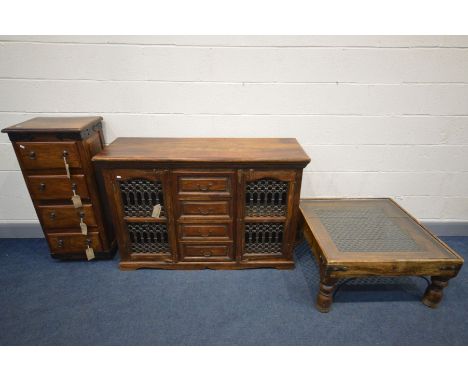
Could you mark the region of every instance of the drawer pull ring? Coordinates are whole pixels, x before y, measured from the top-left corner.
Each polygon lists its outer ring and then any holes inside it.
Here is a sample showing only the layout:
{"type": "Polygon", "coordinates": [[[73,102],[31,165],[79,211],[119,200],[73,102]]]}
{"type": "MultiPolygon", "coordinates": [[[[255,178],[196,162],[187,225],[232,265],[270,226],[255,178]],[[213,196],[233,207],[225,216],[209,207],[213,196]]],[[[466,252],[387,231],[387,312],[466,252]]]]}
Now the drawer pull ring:
{"type": "Polygon", "coordinates": [[[53,210],[50,214],[50,218],[51,220],[55,220],[56,216],[55,210],[54,212],[53,210]]]}
{"type": "Polygon", "coordinates": [[[59,239],[57,242],[57,246],[58,248],[62,248],[64,247],[64,243],[63,239],[59,239]]]}
{"type": "Polygon", "coordinates": [[[203,234],[201,230],[199,230],[199,235],[203,237],[209,237],[212,233],[211,229],[210,231],[209,229],[208,232],[204,233],[203,234]]]}
{"type": "Polygon", "coordinates": [[[66,158],[68,156],[68,152],[69,151],[65,150],[63,152],[63,157],[66,158]]]}
{"type": "Polygon", "coordinates": [[[36,153],[34,151],[30,151],[29,154],[29,159],[34,160],[36,159],[36,153]]]}
{"type": "Polygon", "coordinates": [[[208,257],[212,255],[212,252],[210,251],[204,251],[203,254],[204,257],[208,257]]]}
{"type": "Polygon", "coordinates": [[[213,212],[214,211],[210,208],[208,209],[204,209],[200,208],[198,210],[199,214],[204,215],[212,214],[213,212]]]}
{"type": "Polygon", "coordinates": [[[40,183],[39,188],[40,191],[45,191],[46,185],[45,183],[40,183]]]}
{"type": "Polygon", "coordinates": [[[205,192],[210,190],[210,189],[213,184],[211,182],[209,183],[204,187],[200,184],[198,184],[198,190],[201,191],[205,191],[205,192]]]}

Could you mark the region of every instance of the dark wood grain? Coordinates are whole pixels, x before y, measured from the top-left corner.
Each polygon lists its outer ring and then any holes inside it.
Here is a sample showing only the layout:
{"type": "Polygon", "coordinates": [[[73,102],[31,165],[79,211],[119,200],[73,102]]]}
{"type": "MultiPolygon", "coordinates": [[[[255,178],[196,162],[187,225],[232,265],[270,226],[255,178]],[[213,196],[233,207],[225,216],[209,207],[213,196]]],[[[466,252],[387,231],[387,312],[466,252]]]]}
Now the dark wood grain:
{"type": "Polygon", "coordinates": [[[24,134],[31,133],[46,133],[48,134],[58,132],[70,131],[79,132],[96,125],[102,121],[102,117],[98,116],[94,116],[90,117],[37,117],[11,126],[6,128],[2,129],[2,133],[20,133],[24,134]]]}
{"type": "Polygon", "coordinates": [[[20,154],[20,160],[25,168],[30,169],[64,169],[64,158],[69,166],[72,168],[80,168],[82,163],[76,142],[59,142],[52,144],[49,142],[45,143],[31,142],[15,142],[14,145],[20,154]]]}
{"type": "Polygon", "coordinates": [[[89,227],[96,227],[97,225],[92,204],[84,204],[81,209],[74,208],[73,205],[39,205],[37,210],[46,229],[54,229],[73,228],[77,229],[78,228],[82,217],[84,222],[89,227]]]}
{"type": "Polygon", "coordinates": [[[219,164],[223,163],[230,164],[236,163],[253,164],[262,163],[296,165],[302,168],[311,161],[295,138],[226,138],[118,138],[104,150],[94,157],[92,161],[137,162],[166,163],[204,163],[219,164]]]}
{"type": "MultiPolygon", "coordinates": [[[[240,269],[266,267],[288,269],[294,266],[292,254],[297,223],[301,176],[303,168],[310,160],[295,139],[230,139],[120,138],[93,158],[96,169],[101,173],[120,248],[120,268],[124,270],[144,268],[179,269],[240,269]],[[128,180],[158,182],[163,183],[165,215],[161,218],[152,218],[147,211],[143,217],[126,216],[120,183],[128,180]],[[287,183],[287,205],[282,216],[264,216],[250,217],[245,215],[245,189],[248,183],[264,179],[287,183]],[[244,245],[245,224],[280,224],[284,235],[280,248],[274,253],[248,253],[244,245]],[[152,238],[151,228],[156,224],[165,224],[168,230],[170,253],[144,252],[152,245],[144,242],[143,237],[152,238]],[[129,232],[129,224],[140,222],[149,224],[139,239],[129,232]]],[[[143,198],[136,193],[133,199],[143,198]]]]}
{"type": "Polygon", "coordinates": [[[85,259],[86,240],[90,240],[97,259],[112,258],[115,253],[116,245],[113,231],[110,220],[103,212],[103,206],[90,157],[101,151],[104,145],[101,122],[102,117],[38,117],[1,130],[9,135],[11,141],[40,222],[47,238],[51,254],[55,258],[67,260],[85,259]],[[74,190],[81,198],[84,205],[80,208],[75,208],[70,201],[74,190]],[[80,224],[81,216],[88,227],[86,235],[82,234],[80,224]],[[64,156],[70,169],[71,179],[67,177],[65,167],[64,156]]]}
{"type": "MultiPolygon", "coordinates": [[[[442,297],[442,289],[446,286],[449,279],[456,276],[463,264],[463,259],[455,252],[431,233],[412,216],[391,199],[303,199],[300,203],[300,213],[299,226],[312,249],[313,254],[320,268],[320,289],[317,299],[317,307],[322,313],[330,310],[334,285],[339,279],[374,276],[433,276],[433,282],[426,292],[423,302],[430,307],[436,307],[442,297]],[[387,232],[401,232],[418,249],[374,251],[341,251],[317,211],[324,210],[328,211],[329,216],[344,210],[352,211],[378,210],[391,227],[391,231],[374,231],[378,240],[393,240],[387,232]]],[[[345,216],[339,224],[348,220],[345,216]]],[[[355,240],[362,240],[355,236],[355,240]]]]}

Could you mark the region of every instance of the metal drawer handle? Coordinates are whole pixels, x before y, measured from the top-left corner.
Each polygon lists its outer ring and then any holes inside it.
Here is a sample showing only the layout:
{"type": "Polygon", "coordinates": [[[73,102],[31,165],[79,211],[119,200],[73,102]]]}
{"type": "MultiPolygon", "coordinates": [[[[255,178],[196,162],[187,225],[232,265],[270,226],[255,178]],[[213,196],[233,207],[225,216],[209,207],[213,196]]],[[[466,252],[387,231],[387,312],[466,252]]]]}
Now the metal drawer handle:
{"type": "Polygon", "coordinates": [[[210,230],[208,230],[208,232],[204,234],[203,234],[201,229],[199,229],[199,236],[205,237],[209,237],[213,232],[210,230]]]}
{"type": "Polygon", "coordinates": [[[53,212],[50,212],[50,218],[51,220],[55,220],[56,216],[56,212],[55,211],[51,211],[53,212]]]}
{"type": "Polygon", "coordinates": [[[68,156],[68,151],[66,150],[63,151],[63,156],[64,158],[68,156]]]}
{"type": "Polygon", "coordinates": [[[205,209],[199,208],[198,210],[199,214],[206,215],[213,213],[213,209],[211,208],[205,209]]]}
{"type": "Polygon", "coordinates": [[[213,185],[211,182],[209,183],[204,187],[200,184],[198,184],[198,190],[201,191],[209,191],[212,185],[213,185]]]}
{"type": "Polygon", "coordinates": [[[85,242],[87,246],[91,246],[92,242],[92,240],[88,238],[87,238],[85,242]]]}
{"type": "Polygon", "coordinates": [[[204,251],[203,254],[204,257],[208,257],[212,255],[212,251],[211,251],[207,250],[209,251],[204,251]]]}
{"type": "Polygon", "coordinates": [[[30,151],[29,154],[29,159],[34,160],[36,159],[36,153],[34,151],[30,151]]]}
{"type": "Polygon", "coordinates": [[[40,191],[45,191],[46,185],[45,183],[40,183],[39,188],[40,191]]]}
{"type": "Polygon", "coordinates": [[[64,247],[64,243],[63,239],[58,239],[57,243],[57,247],[59,248],[63,248],[64,247]]]}

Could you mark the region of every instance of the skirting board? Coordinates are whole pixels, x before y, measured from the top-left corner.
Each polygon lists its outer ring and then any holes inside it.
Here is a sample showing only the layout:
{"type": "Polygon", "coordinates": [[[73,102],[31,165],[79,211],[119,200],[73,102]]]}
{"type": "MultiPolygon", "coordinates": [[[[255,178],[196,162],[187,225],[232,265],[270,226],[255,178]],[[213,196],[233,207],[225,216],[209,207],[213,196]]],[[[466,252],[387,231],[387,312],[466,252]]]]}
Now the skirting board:
{"type": "MultiPolygon", "coordinates": [[[[38,238],[45,237],[39,223],[29,222],[11,223],[13,222],[0,222],[0,238],[38,238]]],[[[438,236],[468,236],[468,221],[448,221],[426,220],[421,220],[421,223],[427,227],[432,233],[438,236]]]]}

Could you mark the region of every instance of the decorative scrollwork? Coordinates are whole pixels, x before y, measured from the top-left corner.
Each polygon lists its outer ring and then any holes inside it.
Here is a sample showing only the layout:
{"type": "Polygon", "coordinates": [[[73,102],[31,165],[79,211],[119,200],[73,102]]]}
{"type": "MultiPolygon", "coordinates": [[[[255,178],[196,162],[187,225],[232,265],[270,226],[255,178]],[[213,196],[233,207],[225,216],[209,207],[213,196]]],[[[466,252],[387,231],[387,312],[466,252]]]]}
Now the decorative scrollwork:
{"type": "Polygon", "coordinates": [[[250,223],[245,225],[245,253],[280,253],[282,250],[284,227],[282,223],[250,223]]]}
{"type": "Polygon", "coordinates": [[[135,253],[170,253],[169,246],[168,233],[166,224],[158,223],[128,223],[127,226],[131,247],[131,251],[135,253]]]}
{"type": "Polygon", "coordinates": [[[257,216],[261,217],[276,216],[285,216],[287,211],[288,182],[280,181],[272,179],[261,179],[256,181],[246,183],[246,216],[257,216]]]}
{"type": "Polygon", "coordinates": [[[152,215],[153,208],[156,204],[160,204],[162,207],[160,216],[164,216],[164,204],[162,183],[159,181],[152,181],[145,179],[133,179],[125,181],[120,181],[119,184],[125,216],[132,217],[148,217],[152,215]]]}

